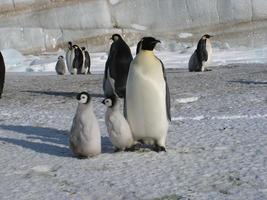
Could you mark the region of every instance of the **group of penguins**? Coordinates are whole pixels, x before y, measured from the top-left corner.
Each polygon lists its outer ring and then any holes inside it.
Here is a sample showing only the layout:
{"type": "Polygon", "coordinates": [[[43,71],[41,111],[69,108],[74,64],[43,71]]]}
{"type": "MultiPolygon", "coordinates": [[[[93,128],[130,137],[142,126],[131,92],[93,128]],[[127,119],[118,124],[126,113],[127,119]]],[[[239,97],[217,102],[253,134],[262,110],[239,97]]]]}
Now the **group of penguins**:
{"type": "Polygon", "coordinates": [[[66,73],[66,66],[67,64],[67,68],[70,74],[74,75],[75,74],[91,74],[90,71],[90,66],[91,64],[89,52],[87,51],[85,47],[79,47],[77,44],[73,45],[71,41],[69,42],[68,43],[68,48],[66,52],[66,64],[65,66],[64,56],[60,55],[56,64],[55,69],[58,75],[65,75],[66,73]]]}
{"type": "MultiPolygon", "coordinates": [[[[169,124],[171,120],[171,111],[170,94],[164,65],[162,61],[156,57],[153,51],[156,45],[161,42],[153,37],[144,37],[138,42],[136,52],[135,58],[133,58],[129,47],[119,34],[113,34],[111,38],[112,42],[106,63],[103,82],[104,100],[101,102],[107,107],[105,115],[105,122],[111,143],[115,146],[115,151],[130,151],[135,150],[143,144],[147,145],[157,152],[166,151],[166,140],[169,124]],[[120,111],[121,100],[123,100],[123,112],[120,111]]],[[[77,157],[82,158],[95,156],[101,153],[101,135],[98,121],[94,113],[91,96],[86,92],[82,92],[77,95],[78,105],[73,121],[69,137],[70,148],[77,157]]],[[[213,37],[207,34],[202,36],[198,43],[197,48],[189,60],[189,71],[206,71],[206,66],[210,59],[212,51],[209,39],[213,37]]]]}
{"type": "MultiPolygon", "coordinates": [[[[133,58],[129,47],[119,34],[113,34],[111,38],[112,42],[106,63],[103,82],[103,89],[105,98],[102,102],[107,108],[105,116],[105,121],[110,140],[114,146],[116,151],[135,150],[137,146],[144,144],[151,146],[155,152],[166,151],[166,139],[169,123],[171,121],[170,102],[170,94],[164,65],[162,61],[156,57],[153,51],[155,47],[160,41],[152,37],[144,37],[138,42],[136,52],[135,58],[133,58]],[[123,100],[123,115],[120,111],[120,104],[122,98],[123,100]]],[[[69,137],[70,148],[77,157],[88,157],[95,156],[101,153],[101,136],[98,121],[94,113],[90,94],[86,92],[82,92],[77,95],[78,105],[73,121],[69,137]]],[[[83,46],[82,48],[69,42],[66,54],[66,63],[70,74],[90,74],[90,57],[88,52],[83,46]]],[[[211,36],[205,33],[198,42],[197,48],[191,57],[188,66],[190,72],[194,72],[207,71],[207,66],[211,59],[212,49],[210,40],[211,36]]],[[[5,79],[5,65],[3,57],[0,51],[0,99],[2,96],[5,79]]],[[[58,74],[66,74],[66,68],[63,56],[60,56],[56,65],[56,70],[58,74]]]]}

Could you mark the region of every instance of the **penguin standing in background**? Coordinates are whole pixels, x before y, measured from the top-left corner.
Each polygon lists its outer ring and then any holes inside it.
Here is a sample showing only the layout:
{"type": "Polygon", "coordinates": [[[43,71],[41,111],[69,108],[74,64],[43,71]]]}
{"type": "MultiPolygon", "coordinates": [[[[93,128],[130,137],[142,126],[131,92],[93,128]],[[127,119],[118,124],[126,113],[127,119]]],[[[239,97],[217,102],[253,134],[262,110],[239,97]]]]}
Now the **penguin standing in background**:
{"type": "Polygon", "coordinates": [[[166,140],[168,129],[168,125],[171,120],[170,107],[170,95],[165,72],[165,69],[162,61],[155,56],[153,50],[159,41],[152,37],[144,37],[141,41],[141,47],[139,52],[131,63],[126,88],[126,98],[127,118],[135,141],[143,141],[145,144],[154,145],[154,150],[158,152],[161,151],[166,151],[166,140]]]}
{"type": "Polygon", "coordinates": [[[110,50],[108,58],[106,62],[104,75],[103,86],[104,94],[106,97],[113,96],[115,91],[115,94],[121,98],[125,98],[125,92],[127,79],[129,70],[130,64],[133,59],[131,52],[129,47],[119,34],[113,34],[111,38],[113,42],[110,48],[110,50]]]}
{"type": "Polygon", "coordinates": [[[3,57],[1,51],[0,53],[0,98],[1,100],[2,96],[5,80],[5,65],[3,57]]]}
{"type": "Polygon", "coordinates": [[[74,74],[75,73],[73,69],[73,62],[75,55],[74,49],[72,43],[73,42],[68,42],[68,48],[66,52],[66,62],[68,70],[70,74],[74,74]]]}
{"type": "Polygon", "coordinates": [[[85,74],[91,74],[90,70],[90,66],[91,64],[89,52],[87,51],[85,47],[80,48],[82,49],[83,54],[84,58],[84,62],[85,74]]]}
{"type": "Polygon", "coordinates": [[[83,69],[84,62],[84,58],[83,53],[81,49],[78,45],[73,45],[75,56],[73,62],[73,67],[75,74],[84,74],[84,67],[83,69]]]}
{"type": "Polygon", "coordinates": [[[95,156],[101,153],[101,137],[99,125],[96,117],[94,113],[90,95],[86,92],[82,92],[77,95],[77,99],[79,103],[76,112],[71,129],[70,134],[69,143],[70,141],[70,147],[74,154],[79,157],[90,157],[95,156]]]}
{"type": "Polygon", "coordinates": [[[64,61],[64,57],[62,55],[58,57],[58,60],[56,64],[55,69],[58,75],[65,75],[66,73],[66,66],[64,61]]]}
{"type": "Polygon", "coordinates": [[[212,48],[210,40],[211,37],[214,37],[207,34],[206,34],[202,36],[198,43],[197,48],[193,54],[190,58],[188,68],[189,66],[189,71],[192,72],[209,71],[205,68],[210,64],[211,60],[212,54],[212,48]]]}
{"type": "Polygon", "coordinates": [[[107,108],[105,116],[105,121],[107,128],[108,133],[112,144],[117,148],[115,151],[123,150],[122,151],[129,149],[134,143],[131,131],[128,122],[120,112],[120,109],[119,100],[116,96],[112,96],[112,97],[104,99],[102,102],[107,108]]]}

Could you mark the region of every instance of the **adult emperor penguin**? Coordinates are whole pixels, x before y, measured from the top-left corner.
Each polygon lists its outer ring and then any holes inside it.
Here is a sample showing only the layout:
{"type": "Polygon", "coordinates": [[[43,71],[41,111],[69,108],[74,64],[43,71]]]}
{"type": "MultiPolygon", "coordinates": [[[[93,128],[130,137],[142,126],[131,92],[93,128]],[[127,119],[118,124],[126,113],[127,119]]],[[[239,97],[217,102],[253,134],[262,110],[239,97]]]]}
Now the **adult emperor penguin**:
{"type": "Polygon", "coordinates": [[[98,122],[94,113],[90,95],[86,92],[82,92],[77,95],[77,99],[79,103],[76,112],[71,129],[70,134],[69,143],[70,141],[70,147],[74,154],[79,157],[88,157],[95,156],[101,153],[101,137],[100,130],[98,122]]]}
{"type": "Polygon", "coordinates": [[[56,64],[55,69],[58,75],[65,75],[66,73],[66,66],[64,61],[64,57],[62,55],[58,57],[58,60],[56,64]]]}
{"type": "Polygon", "coordinates": [[[75,57],[75,54],[74,49],[72,44],[73,43],[69,41],[68,44],[68,48],[66,52],[66,62],[68,70],[70,74],[74,74],[75,72],[73,68],[73,61],[75,57]]]}
{"type": "Polygon", "coordinates": [[[141,49],[137,55],[131,63],[126,88],[127,114],[127,118],[135,141],[141,141],[147,144],[154,145],[154,150],[158,152],[161,151],[166,151],[166,138],[168,130],[168,125],[171,120],[170,107],[170,95],[165,72],[164,66],[161,60],[155,56],[153,50],[159,41],[152,37],[144,37],[141,41],[141,49]]]}
{"type": "Polygon", "coordinates": [[[73,62],[73,69],[76,70],[77,70],[77,74],[83,74],[85,73],[84,68],[84,59],[85,61],[84,56],[82,50],[78,45],[73,45],[75,56],[73,62]]]}
{"type": "Polygon", "coordinates": [[[142,40],[140,40],[137,45],[136,50],[136,55],[140,52],[141,48],[141,46],[142,40]]]}
{"type": "Polygon", "coordinates": [[[85,47],[80,48],[82,49],[84,60],[84,64],[85,74],[91,74],[90,70],[90,66],[91,64],[89,52],[87,51],[85,47]]]}
{"type": "Polygon", "coordinates": [[[102,102],[107,108],[105,116],[105,121],[108,133],[112,144],[116,147],[116,151],[121,150],[123,151],[128,149],[133,146],[134,142],[132,134],[129,125],[127,121],[121,113],[120,111],[120,107],[119,100],[116,96],[113,96],[109,98],[105,98],[102,102]]]}
{"type": "Polygon", "coordinates": [[[202,36],[198,43],[197,48],[193,54],[190,58],[188,67],[190,72],[194,72],[207,71],[206,67],[210,64],[212,55],[212,48],[210,40],[211,37],[214,37],[207,34],[206,34],[202,36]]]}
{"type": "Polygon", "coordinates": [[[110,50],[108,58],[106,62],[105,69],[103,84],[104,95],[107,97],[112,96],[114,95],[114,91],[120,98],[125,98],[125,93],[127,78],[131,61],[133,60],[133,58],[129,47],[119,34],[113,34],[111,38],[113,42],[110,48],[110,50]]]}
{"type": "Polygon", "coordinates": [[[0,53],[0,98],[1,100],[2,96],[5,80],[5,65],[3,57],[1,51],[0,53]]]}

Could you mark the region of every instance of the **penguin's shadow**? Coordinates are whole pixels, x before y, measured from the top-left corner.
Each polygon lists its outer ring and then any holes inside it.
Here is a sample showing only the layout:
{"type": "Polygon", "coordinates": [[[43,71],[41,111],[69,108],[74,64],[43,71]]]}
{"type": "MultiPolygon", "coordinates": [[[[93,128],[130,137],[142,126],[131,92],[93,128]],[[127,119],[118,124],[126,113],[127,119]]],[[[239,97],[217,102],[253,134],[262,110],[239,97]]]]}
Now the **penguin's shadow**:
{"type": "MultiPolygon", "coordinates": [[[[27,90],[23,91],[20,92],[24,92],[37,94],[41,94],[55,96],[61,96],[70,98],[74,98],[80,93],[76,92],[70,92],[54,91],[38,91],[27,90]]],[[[104,95],[103,94],[91,93],[90,94],[91,97],[100,98],[104,97],[104,95]]]]}
{"type": "Polygon", "coordinates": [[[267,85],[267,81],[258,81],[248,80],[241,79],[237,80],[227,81],[230,83],[238,83],[245,84],[250,85],[248,84],[263,85],[267,85]]]}
{"type": "MultiPolygon", "coordinates": [[[[43,127],[25,126],[4,125],[0,125],[0,128],[5,130],[17,132],[21,134],[27,135],[26,139],[6,138],[0,136],[0,141],[20,146],[24,148],[32,150],[39,153],[49,154],[50,155],[64,157],[74,157],[69,147],[68,135],[68,131],[54,129],[54,128],[43,127]]],[[[113,148],[111,143],[108,137],[101,137],[102,153],[109,153],[113,152],[113,148]]]]}
{"type": "Polygon", "coordinates": [[[8,138],[6,138],[0,137],[0,141],[6,142],[9,143],[20,146],[27,149],[30,149],[36,152],[41,153],[57,156],[64,157],[70,157],[71,153],[68,147],[67,148],[68,142],[67,131],[63,131],[51,128],[42,127],[24,126],[4,125],[0,125],[0,129],[1,128],[5,130],[17,132],[21,134],[27,135],[26,139],[8,138]]]}

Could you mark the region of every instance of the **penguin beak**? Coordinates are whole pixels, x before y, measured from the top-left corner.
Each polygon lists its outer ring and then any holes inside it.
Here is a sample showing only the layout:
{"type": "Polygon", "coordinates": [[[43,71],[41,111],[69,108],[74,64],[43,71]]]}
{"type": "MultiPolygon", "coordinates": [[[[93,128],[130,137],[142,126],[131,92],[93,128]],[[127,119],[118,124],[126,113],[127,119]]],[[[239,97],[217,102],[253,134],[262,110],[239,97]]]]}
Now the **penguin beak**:
{"type": "Polygon", "coordinates": [[[102,101],[100,102],[103,104],[105,104],[105,99],[102,101]]]}
{"type": "Polygon", "coordinates": [[[161,43],[161,41],[160,40],[157,40],[153,41],[153,44],[161,43]]]}

